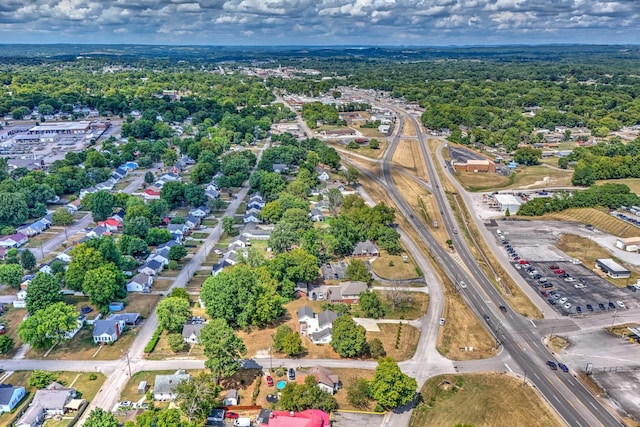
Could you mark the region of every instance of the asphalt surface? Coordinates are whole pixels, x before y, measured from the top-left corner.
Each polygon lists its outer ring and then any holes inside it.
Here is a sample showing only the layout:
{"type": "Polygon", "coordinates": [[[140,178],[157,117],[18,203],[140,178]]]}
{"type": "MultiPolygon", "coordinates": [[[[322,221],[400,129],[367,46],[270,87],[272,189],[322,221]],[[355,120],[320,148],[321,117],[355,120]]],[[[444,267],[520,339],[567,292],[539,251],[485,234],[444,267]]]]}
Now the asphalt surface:
{"type": "Polygon", "coordinates": [[[445,251],[422,224],[415,220],[416,215],[407,203],[398,196],[392,185],[390,158],[398,142],[397,138],[393,140],[382,165],[383,184],[398,207],[424,239],[446,272],[450,277],[463,278],[472,285],[463,291],[463,296],[480,319],[485,319],[489,330],[496,338],[498,345],[502,345],[517,365],[527,372],[530,380],[567,424],[573,426],[588,426],[601,425],[608,426],[621,425],[617,418],[613,417],[571,374],[557,375],[556,371],[550,372],[545,365],[546,360],[554,360],[540,340],[540,336],[532,331],[535,327],[526,319],[510,311],[503,314],[498,310],[498,306],[506,304],[480,268],[460,235],[453,232],[457,227],[454,217],[443,190],[439,184],[439,179],[419,125],[413,116],[404,115],[415,124],[423,155],[426,161],[428,174],[435,189],[434,195],[439,206],[444,212],[443,221],[458,252],[470,274],[445,251]]]}

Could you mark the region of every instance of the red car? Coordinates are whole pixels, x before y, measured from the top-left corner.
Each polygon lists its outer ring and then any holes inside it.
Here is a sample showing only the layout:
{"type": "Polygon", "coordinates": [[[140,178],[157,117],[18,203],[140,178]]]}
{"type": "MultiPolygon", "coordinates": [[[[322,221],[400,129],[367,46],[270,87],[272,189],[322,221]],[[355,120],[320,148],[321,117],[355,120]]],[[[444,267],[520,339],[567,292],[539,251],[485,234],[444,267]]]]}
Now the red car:
{"type": "Polygon", "coordinates": [[[238,419],[239,417],[239,415],[237,413],[233,412],[226,412],[225,417],[227,419],[238,419]]]}
{"type": "Polygon", "coordinates": [[[554,270],[558,269],[560,268],[556,265],[552,265],[548,267],[552,270],[554,270]]]}
{"type": "Polygon", "coordinates": [[[553,271],[554,273],[558,275],[566,273],[564,272],[566,271],[561,269],[557,269],[553,271]]]}
{"type": "Polygon", "coordinates": [[[267,375],[266,378],[267,385],[270,387],[272,387],[274,386],[274,382],[272,377],[269,375],[267,375]]]}
{"type": "Polygon", "coordinates": [[[519,263],[519,264],[524,265],[524,264],[528,264],[528,261],[524,260],[520,260],[519,263]]]}

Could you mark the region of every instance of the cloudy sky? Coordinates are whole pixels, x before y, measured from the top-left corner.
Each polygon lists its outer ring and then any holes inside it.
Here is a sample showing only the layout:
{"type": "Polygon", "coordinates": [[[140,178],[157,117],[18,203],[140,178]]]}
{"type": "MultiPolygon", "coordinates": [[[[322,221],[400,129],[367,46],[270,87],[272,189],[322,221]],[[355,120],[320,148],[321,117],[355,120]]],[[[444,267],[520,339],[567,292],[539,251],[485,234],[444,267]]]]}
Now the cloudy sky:
{"type": "Polygon", "coordinates": [[[0,0],[0,43],[133,43],[156,44],[241,45],[433,45],[577,43],[640,43],[640,0],[321,0],[0,0]]]}

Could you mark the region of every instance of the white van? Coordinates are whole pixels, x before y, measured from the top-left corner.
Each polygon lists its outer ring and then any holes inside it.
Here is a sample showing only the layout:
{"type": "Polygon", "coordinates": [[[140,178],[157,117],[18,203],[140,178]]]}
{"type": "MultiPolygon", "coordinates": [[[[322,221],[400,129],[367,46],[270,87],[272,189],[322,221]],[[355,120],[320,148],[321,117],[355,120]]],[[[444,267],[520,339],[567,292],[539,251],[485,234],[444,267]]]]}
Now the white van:
{"type": "Polygon", "coordinates": [[[247,417],[242,417],[237,419],[236,418],[234,425],[237,427],[251,427],[251,418],[247,417]]]}
{"type": "Polygon", "coordinates": [[[500,236],[503,234],[501,230],[499,229],[495,231],[497,232],[496,233],[500,236]]]}

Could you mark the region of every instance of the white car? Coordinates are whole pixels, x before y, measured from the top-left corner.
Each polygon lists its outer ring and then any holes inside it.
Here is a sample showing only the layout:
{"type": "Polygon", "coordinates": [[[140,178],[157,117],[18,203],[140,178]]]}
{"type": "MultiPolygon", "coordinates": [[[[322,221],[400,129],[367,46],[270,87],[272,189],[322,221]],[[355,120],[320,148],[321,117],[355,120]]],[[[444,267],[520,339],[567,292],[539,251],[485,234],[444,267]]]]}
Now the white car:
{"type": "Polygon", "coordinates": [[[132,402],[130,401],[123,401],[122,403],[121,401],[119,406],[124,407],[128,407],[132,405],[132,402]]]}
{"type": "Polygon", "coordinates": [[[564,279],[567,282],[574,282],[576,281],[575,278],[571,277],[568,277],[564,279]]]}
{"type": "Polygon", "coordinates": [[[567,302],[568,300],[568,298],[566,297],[562,297],[558,302],[561,304],[563,304],[567,302]]]}
{"type": "Polygon", "coordinates": [[[621,301],[619,299],[617,302],[616,300],[616,304],[621,308],[626,308],[625,304],[621,301]]]}
{"type": "Polygon", "coordinates": [[[578,283],[574,285],[574,288],[579,289],[587,288],[585,287],[587,286],[581,283],[578,283]]]}
{"type": "Polygon", "coordinates": [[[568,303],[564,304],[564,308],[567,310],[569,310],[571,308],[572,304],[567,302],[568,303]]]}
{"type": "Polygon", "coordinates": [[[460,281],[459,283],[461,288],[467,288],[467,286],[465,282],[464,281],[460,281]]]}
{"type": "Polygon", "coordinates": [[[445,320],[444,318],[440,318],[439,323],[440,325],[444,325],[445,324],[445,320]]]}

